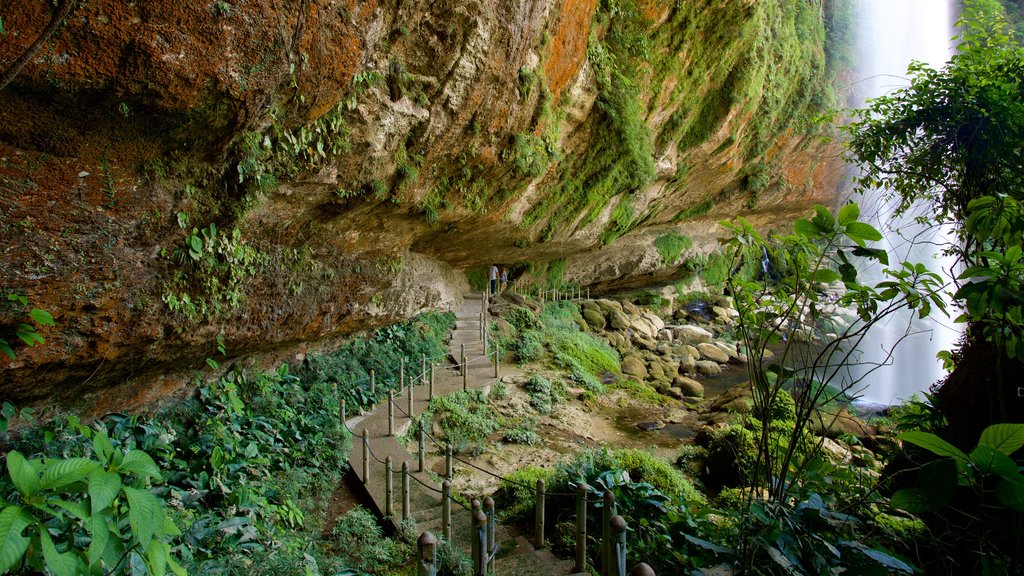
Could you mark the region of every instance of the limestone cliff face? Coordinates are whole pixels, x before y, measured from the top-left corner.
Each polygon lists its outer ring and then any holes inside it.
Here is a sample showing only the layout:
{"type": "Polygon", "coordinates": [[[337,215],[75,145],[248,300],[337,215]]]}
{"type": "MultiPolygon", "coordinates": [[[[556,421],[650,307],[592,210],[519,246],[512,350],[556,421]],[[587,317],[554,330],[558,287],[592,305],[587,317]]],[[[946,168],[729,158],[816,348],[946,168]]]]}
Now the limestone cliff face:
{"type": "MultiPolygon", "coordinates": [[[[711,244],[716,219],[742,213],[769,226],[828,196],[839,173],[835,151],[820,141],[809,119],[826,105],[823,30],[818,0],[604,0],[405,0],[397,2],[342,0],[216,0],[209,2],[91,0],[78,6],[0,96],[0,260],[4,289],[55,315],[56,326],[39,329],[47,343],[33,348],[15,345],[15,360],[0,356],[0,392],[6,400],[29,402],[47,399],[85,411],[141,405],[183,389],[186,376],[213,353],[219,336],[233,356],[293,357],[306,346],[407,317],[422,309],[450,305],[467,289],[463,269],[491,263],[569,259],[570,280],[609,284],[664,271],[650,240],[669,229],[711,244]]],[[[5,69],[31,45],[54,13],[45,0],[12,0],[3,14],[0,69],[5,69]]],[[[15,301],[0,305],[0,336],[11,342],[28,308],[15,301]]]]}

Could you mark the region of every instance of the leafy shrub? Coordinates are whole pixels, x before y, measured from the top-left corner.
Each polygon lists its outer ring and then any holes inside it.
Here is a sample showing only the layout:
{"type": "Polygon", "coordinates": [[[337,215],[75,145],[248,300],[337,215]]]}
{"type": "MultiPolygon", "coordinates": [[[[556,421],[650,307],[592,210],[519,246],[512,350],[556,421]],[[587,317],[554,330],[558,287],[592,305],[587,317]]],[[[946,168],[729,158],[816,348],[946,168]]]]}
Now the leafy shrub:
{"type": "Polygon", "coordinates": [[[428,360],[443,358],[447,353],[446,339],[454,325],[455,315],[449,312],[428,312],[401,323],[379,329],[367,338],[357,338],[326,354],[311,355],[297,371],[302,380],[310,384],[338,385],[343,394],[349,410],[372,405],[387,393],[388,386],[396,385],[398,380],[398,368],[402,358],[406,359],[406,378],[419,373],[421,357],[425,355],[428,360]],[[370,369],[375,371],[378,398],[371,397],[369,391],[370,369]]]}
{"type": "Polygon", "coordinates": [[[670,232],[656,238],[654,243],[662,260],[662,264],[667,266],[674,264],[682,252],[686,249],[692,247],[692,239],[675,232],[670,232]]]}
{"type": "Polygon", "coordinates": [[[520,333],[520,336],[515,345],[515,353],[520,362],[533,362],[538,360],[544,356],[545,352],[545,348],[542,339],[542,334],[535,330],[529,330],[520,333]]]}
{"type": "Polygon", "coordinates": [[[473,290],[482,291],[489,289],[489,278],[488,267],[469,268],[465,272],[469,285],[473,290]]]}
{"type": "Polygon", "coordinates": [[[629,472],[631,477],[635,481],[649,483],[667,496],[680,499],[685,502],[690,501],[704,502],[704,496],[695,489],[691,481],[683,472],[666,461],[643,450],[635,449],[619,449],[612,453],[613,462],[623,469],[629,472]]]}
{"type": "Polygon", "coordinates": [[[542,439],[536,431],[534,427],[536,423],[528,422],[516,426],[506,431],[505,436],[505,440],[512,443],[534,446],[542,443],[542,439]]]}
{"type": "Polygon", "coordinates": [[[529,396],[531,405],[539,412],[543,414],[550,414],[553,402],[551,382],[543,376],[535,373],[530,376],[524,386],[529,396]]]}
{"type": "Polygon", "coordinates": [[[168,569],[181,576],[185,573],[169,543],[170,538],[180,535],[180,531],[171,520],[162,500],[147,486],[150,480],[162,481],[160,470],[151,457],[141,450],[123,451],[114,447],[104,430],[96,433],[82,426],[81,431],[92,435],[92,458],[26,458],[16,449],[6,454],[7,475],[0,479],[0,573],[5,573],[19,565],[57,575],[91,573],[104,567],[115,567],[110,573],[126,574],[129,566],[143,567],[150,574],[164,573],[168,569]]]}
{"type": "Polygon", "coordinates": [[[540,330],[543,326],[539,317],[531,310],[525,307],[513,305],[509,307],[503,318],[519,332],[523,332],[531,330],[540,330]]]}
{"type": "Polygon", "coordinates": [[[495,494],[495,499],[500,504],[497,508],[503,520],[521,517],[533,511],[536,500],[536,484],[538,479],[543,479],[548,486],[548,490],[552,489],[551,481],[555,474],[555,470],[533,466],[525,466],[512,472],[502,479],[495,494]]]}
{"type": "Polygon", "coordinates": [[[577,328],[576,332],[566,331],[557,332],[550,337],[549,344],[554,356],[555,363],[559,366],[570,370],[577,367],[588,373],[600,378],[610,374],[615,375],[622,373],[618,354],[607,342],[588,333],[579,332],[577,328]]]}
{"type": "Polygon", "coordinates": [[[357,506],[340,519],[334,528],[332,534],[334,541],[335,552],[340,555],[347,566],[355,570],[374,573],[398,568],[405,564],[411,552],[411,546],[385,537],[382,530],[375,517],[363,507],[357,506]]]}
{"type": "Polygon", "coordinates": [[[430,421],[437,423],[440,427],[444,437],[456,451],[463,451],[470,447],[480,450],[487,437],[496,431],[500,426],[487,402],[487,395],[482,390],[469,390],[436,397],[430,401],[428,412],[430,421]]]}

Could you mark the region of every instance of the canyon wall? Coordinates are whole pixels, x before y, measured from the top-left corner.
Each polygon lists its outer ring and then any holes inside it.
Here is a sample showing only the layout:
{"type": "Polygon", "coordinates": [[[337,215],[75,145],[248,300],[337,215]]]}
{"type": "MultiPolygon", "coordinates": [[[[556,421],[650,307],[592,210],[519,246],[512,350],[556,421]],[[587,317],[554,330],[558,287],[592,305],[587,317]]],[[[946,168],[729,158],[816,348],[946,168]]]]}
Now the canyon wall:
{"type": "MultiPolygon", "coordinates": [[[[815,118],[831,104],[822,5],[818,0],[492,0],[488,1],[220,0],[205,2],[92,0],[78,3],[0,95],[0,268],[7,300],[0,304],[0,333],[17,357],[0,356],[0,396],[15,403],[45,403],[90,412],[139,407],[187,391],[189,376],[223,343],[231,358],[298,359],[311,347],[456,302],[468,288],[464,270],[494,263],[517,264],[567,259],[566,280],[596,287],[670,279],[686,255],[714,246],[718,219],[741,215],[767,228],[781,225],[813,203],[830,199],[843,166],[815,118]],[[29,348],[14,335],[32,307],[52,312],[55,326],[35,326],[46,343],[29,348]],[[694,240],[678,262],[661,262],[652,240],[670,231],[694,240]]],[[[24,54],[58,11],[48,0],[11,0],[2,20],[0,71],[24,54]]]]}

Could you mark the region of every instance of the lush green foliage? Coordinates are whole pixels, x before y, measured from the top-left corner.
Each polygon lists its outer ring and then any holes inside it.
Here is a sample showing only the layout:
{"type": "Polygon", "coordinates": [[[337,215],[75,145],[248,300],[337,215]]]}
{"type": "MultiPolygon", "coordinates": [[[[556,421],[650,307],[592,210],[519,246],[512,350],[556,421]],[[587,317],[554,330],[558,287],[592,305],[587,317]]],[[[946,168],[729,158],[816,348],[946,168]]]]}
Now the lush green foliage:
{"type": "Polygon", "coordinates": [[[26,458],[16,449],[6,454],[7,475],[0,479],[0,574],[21,566],[46,571],[56,576],[103,572],[105,567],[122,568],[116,573],[136,573],[140,568],[149,574],[161,575],[171,571],[180,576],[186,574],[170,546],[169,539],[182,534],[170,518],[163,503],[149,487],[150,481],[162,481],[159,467],[143,450],[114,448],[105,430],[95,431],[85,427],[78,427],[83,436],[92,438],[91,457],[53,458],[26,458]]]}
{"type": "MultiPolygon", "coordinates": [[[[215,223],[201,229],[193,227],[184,240],[184,245],[175,249],[169,256],[176,264],[167,289],[162,298],[171,312],[180,314],[181,318],[190,322],[215,318],[237,307],[243,298],[242,289],[245,281],[257,275],[267,263],[267,257],[242,239],[240,229],[234,228],[229,235],[221,234],[215,223]]],[[[179,227],[185,229],[188,222],[188,215],[182,211],[178,216],[179,227]]]]}
{"type": "Polygon", "coordinates": [[[675,232],[670,232],[660,236],[655,239],[654,243],[659,253],[663,265],[668,266],[673,265],[679,257],[682,252],[692,246],[692,239],[675,232]]]}
{"type": "Polygon", "coordinates": [[[501,427],[488,403],[488,396],[482,390],[470,390],[468,391],[459,391],[443,396],[438,396],[431,400],[428,410],[424,415],[425,421],[437,424],[442,431],[443,439],[449,443],[455,451],[460,452],[469,450],[477,452],[482,451],[485,440],[501,427]]]}
{"type": "Polygon", "coordinates": [[[359,572],[372,573],[383,573],[403,567],[406,563],[413,549],[412,543],[386,538],[376,518],[364,508],[357,506],[340,519],[332,531],[333,541],[330,546],[332,553],[337,554],[348,567],[359,572]]]}
{"type": "Polygon", "coordinates": [[[436,362],[447,354],[446,338],[454,326],[455,318],[453,313],[427,312],[407,321],[379,329],[369,337],[354,339],[332,352],[324,354],[311,354],[307,361],[295,371],[303,381],[313,384],[339,385],[349,410],[371,405],[387,394],[388,388],[397,388],[401,360],[405,360],[406,380],[420,375],[422,357],[426,356],[428,363],[436,362]],[[370,394],[370,370],[375,372],[377,399],[370,394]]]}

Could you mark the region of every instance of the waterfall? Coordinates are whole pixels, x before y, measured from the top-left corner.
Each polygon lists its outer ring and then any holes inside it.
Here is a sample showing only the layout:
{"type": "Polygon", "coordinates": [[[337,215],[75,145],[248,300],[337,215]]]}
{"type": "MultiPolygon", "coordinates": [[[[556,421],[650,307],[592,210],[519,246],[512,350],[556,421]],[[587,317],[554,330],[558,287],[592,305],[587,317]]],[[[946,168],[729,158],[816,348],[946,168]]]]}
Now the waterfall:
{"type": "MultiPolygon", "coordinates": [[[[857,0],[857,48],[858,65],[855,95],[859,104],[866,98],[879,96],[910,83],[905,70],[912,59],[940,69],[953,53],[952,35],[955,16],[954,0],[857,0]]],[[[952,348],[958,335],[949,319],[936,312],[931,319],[917,320],[915,314],[910,312],[890,318],[874,327],[860,346],[860,366],[851,367],[848,378],[863,378],[863,384],[854,388],[862,403],[888,405],[906,399],[916,392],[925,391],[945,374],[934,355],[939,351],[952,348]],[[872,365],[891,364],[869,373],[872,365]],[[888,354],[898,342],[896,353],[888,354]]],[[[949,230],[933,226],[924,226],[914,221],[914,216],[926,213],[927,207],[915,210],[898,219],[892,219],[893,206],[884,202],[885,190],[874,190],[855,200],[862,206],[862,213],[876,219],[874,223],[886,236],[878,246],[887,249],[891,265],[903,260],[921,262],[948,280],[954,263],[941,255],[939,246],[950,239],[949,230]]],[[[881,280],[881,267],[870,267],[861,271],[864,280],[881,280]]]]}

